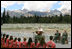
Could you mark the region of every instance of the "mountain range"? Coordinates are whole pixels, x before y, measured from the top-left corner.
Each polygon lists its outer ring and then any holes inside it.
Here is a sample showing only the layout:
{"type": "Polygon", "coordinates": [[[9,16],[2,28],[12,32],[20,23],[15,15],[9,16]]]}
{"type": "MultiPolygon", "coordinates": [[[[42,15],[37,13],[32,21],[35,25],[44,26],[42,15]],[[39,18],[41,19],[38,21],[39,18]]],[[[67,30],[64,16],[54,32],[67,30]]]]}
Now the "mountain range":
{"type": "MultiPolygon", "coordinates": [[[[71,10],[63,9],[60,11],[56,9],[54,10],[46,11],[42,12],[38,11],[30,11],[26,9],[21,10],[22,9],[17,10],[13,10],[11,11],[9,10],[5,11],[5,15],[7,15],[7,11],[11,17],[16,16],[16,17],[25,16],[25,17],[37,15],[38,16],[43,16],[41,17],[48,16],[55,16],[55,15],[59,16],[60,14],[65,15],[66,14],[71,15],[71,10]]],[[[1,15],[2,17],[2,12],[1,15]]]]}

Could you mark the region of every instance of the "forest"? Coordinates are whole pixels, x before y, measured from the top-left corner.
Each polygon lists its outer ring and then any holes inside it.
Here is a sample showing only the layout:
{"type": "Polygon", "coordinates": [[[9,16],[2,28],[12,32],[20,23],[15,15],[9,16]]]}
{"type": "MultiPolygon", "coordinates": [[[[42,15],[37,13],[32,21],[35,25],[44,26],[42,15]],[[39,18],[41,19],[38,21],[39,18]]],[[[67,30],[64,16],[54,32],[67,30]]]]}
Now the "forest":
{"type": "Polygon", "coordinates": [[[61,13],[60,16],[54,15],[56,16],[50,16],[46,17],[48,16],[43,17],[35,15],[30,17],[20,16],[21,17],[12,16],[14,17],[9,16],[9,15],[8,11],[6,16],[5,14],[5,10],[4,8],[3,14],[1,18],[1,23],[71,23],[71,16],[69,15],[64,15],[63,17],[61,13]]]}

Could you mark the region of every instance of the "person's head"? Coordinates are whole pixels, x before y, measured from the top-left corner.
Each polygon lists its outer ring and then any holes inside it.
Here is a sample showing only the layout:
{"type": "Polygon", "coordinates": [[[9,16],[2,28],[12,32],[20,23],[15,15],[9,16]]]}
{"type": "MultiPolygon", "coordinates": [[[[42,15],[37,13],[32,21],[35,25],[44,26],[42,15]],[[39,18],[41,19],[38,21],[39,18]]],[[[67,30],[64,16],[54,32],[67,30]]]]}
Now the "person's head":
{"type": "Polygon", "coordinates": [[[10,35],[6,35],[5,41],[6,43],[6,41],[9,36],[10,35]]]}
{"type": "Polygon", "coordinates": [[[13,40],[13,36],[10,36],[10,40],[13,40]]]}
{"type": "Polygon", "coordinates": [[[58,33],[58,30],[55,31],[58,33]]]}
{"type": "Polygon", "coordinates": [[[6,35],[6,38],[10,37],[8,36],[10,35],[6,35]]]}
{"type": "Polygon", "coordinates": [[[50,40],[53,40],[53,36],[50,36],[50,40]]]}
{"type": "Polygon", "coordinates": [[[66,33],[66,30],[63,31],[66,33]]]}
{"type": "Polygon", "coordinates": [[[3,34],[3,38],[5,38],[6,34],[3,34]]]}
{"type": "Polygon", "coordinates": [[[19,43],[21,40],[21,38],[18,38],[19,43]]]}
{"type": "Polygon", "coordinates": [[[17,39],[16,37],[14,40],[14,43],[17,39]]]}
{"type": "Polygon", "coordinates": [[[22,39],[25,41],[26,41],[26,38],[22,39]]]}
{"type": "Polygon", "coordinates": [[[32,41],[32,40],[31,36],[28,41],[28,45],[30,45],[32,41]]]}

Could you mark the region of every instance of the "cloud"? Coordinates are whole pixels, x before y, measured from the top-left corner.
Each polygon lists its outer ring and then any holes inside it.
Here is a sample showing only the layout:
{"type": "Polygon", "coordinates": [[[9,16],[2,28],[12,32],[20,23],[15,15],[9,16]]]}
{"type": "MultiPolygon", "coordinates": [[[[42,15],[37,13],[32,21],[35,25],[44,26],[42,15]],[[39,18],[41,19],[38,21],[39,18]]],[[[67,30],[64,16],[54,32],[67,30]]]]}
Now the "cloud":
{"type": "Polygon", "coordinates": [[[49,10],[53,5],[54,4],[58,2],[56,1],[29,1],[25,2],[23,7],[22,8],[22,9],[26,8],[25,9],[38,11],[43,11],[43,8],[45,10],[49,10]]]}
{"type": "Polygon", "coordinates": [[[58,4],[62,6],[59,8],[57,9],[60,10],[64,9],[71,10],[71,1],[62,1],[58,4]]]}
{"type": "Polygon", "coordinates": [[[1,1],[1,7],[7,8],[7,7],[15,4],[15,3],[19,4],[23,4],[24,6],[20,9],[25,9],[38,11],[49,10],[53,5],[54,4],[58,2],[59,1],[1,1]]]}
{"type": "Polygon", "coordinates": [[[1,1],[1,7],[7,8],[7,7],[12,5],[16,3],[15,2],[9,1],[1,1]]]}
{"type": "MultiPolygon", "coordinates": [[[[6,8],[9,6],[11,6],[15,4],[15,3],[19,4],[23,4],[23,7],[20,9],[25,9],[37,11],[45,11],[43,10],[47,11],[51,9],[54,5],[55,4],[59,1],[1,1],[1,7],[6,8]]],[[[60,10],[61,10],[65,8],[66,9],[71,10],[71,1],[62,1],[58,4],[62,6],[59,8],[57,9],[60,10]]]]}
{"type": "Polygon", "coordinates": [[[23,1],[1,1],[1,7],[6,8],[9,6],[11,6],[15,4],[15,3],[19,4],[23,4],[25,2],[23,1]]]}

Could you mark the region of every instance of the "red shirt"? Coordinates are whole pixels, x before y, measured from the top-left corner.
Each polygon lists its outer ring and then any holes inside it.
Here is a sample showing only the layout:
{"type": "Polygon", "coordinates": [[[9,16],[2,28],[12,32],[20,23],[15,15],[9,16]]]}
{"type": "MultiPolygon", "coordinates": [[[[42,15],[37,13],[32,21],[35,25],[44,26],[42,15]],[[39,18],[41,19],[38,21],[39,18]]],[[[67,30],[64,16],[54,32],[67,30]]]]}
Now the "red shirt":
{"type": "Polygon", "coordinates": [[[22,48],[28,48],[27,43],[25,40],[23,43],[22,41],[22,48]]]}
{"type": "Polygon", "coordinates": [[[46,42],[45,45],[44,43],[42,47],[39,42],[38,44],[37,42],[36,48],[46,48],[46,42]]]}
{"type": "Polygon", "coordinates": [[[40,43],[37,43],[36,48],[40,48],[40,43]]]}
{"type": "Polygon", "coordinates": [[[21,42],[17,42],[17,48],[21,48],[22,44],[21,46],[22,43],[21,42]]]}
{"type": "Polygon", "coordinates": [[[7,37],[6,43],[6,47],[9,47],[9,39],[7,37]]]}
{"type": "Polygon", "coordinates": [[[14,42],[13,43],[13,48],[17,48],[17,41],[16,41],[14,42]]]}
{"type": "Polygon", "coordinates": [[[35,44],[36,43],[32,42],[30,48],[35,48],[35,44]]]}
{"type": "Polygon", "coordinates": [[[46,44],[47,43],[43,44],[43,46],[40,45],[41,48],[46,48],[46,44]]]}
{"type": "Polygon", "coordinates": [[[47,44],[47,48],[56,48],[56,46],[54,42],[53,41],[49,41],[47,44]]]}
{"type": "Polygon", "coordinates": [[[12,48],[13,44],[13,40],[10,40],[9,43],[9,48],[12,48]]]}
{"type": "Polygon", "coordinates": [[[5,47],[5,38],[3,39],[2,37],[2,46],[5,47]]]}

